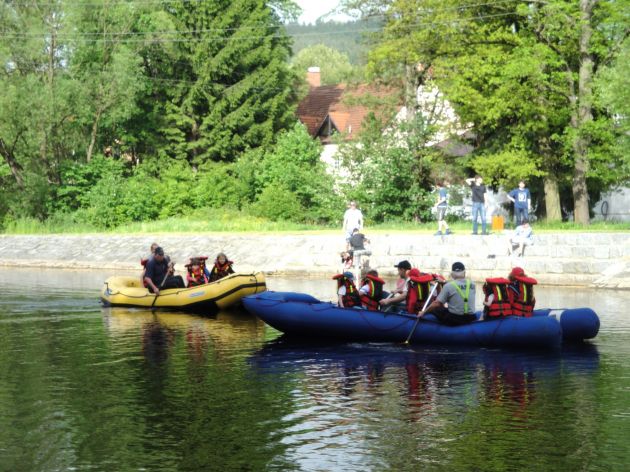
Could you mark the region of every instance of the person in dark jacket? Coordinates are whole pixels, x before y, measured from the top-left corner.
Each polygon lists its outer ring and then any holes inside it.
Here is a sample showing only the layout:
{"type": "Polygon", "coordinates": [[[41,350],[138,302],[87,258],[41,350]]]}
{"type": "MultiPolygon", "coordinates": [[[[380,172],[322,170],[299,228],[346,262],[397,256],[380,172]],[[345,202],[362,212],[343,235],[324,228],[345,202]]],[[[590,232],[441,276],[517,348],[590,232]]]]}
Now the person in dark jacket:
{"type": "Polygon", "coordinates": [[[174,265],[169,263],[166,259],[162,247],[157,247],[152,258],[147,262],[144,281],[150,292],[159,295],[160,290],[171,288],[184,288],[185,284],[181,276],[174,276],[174,265]]]}

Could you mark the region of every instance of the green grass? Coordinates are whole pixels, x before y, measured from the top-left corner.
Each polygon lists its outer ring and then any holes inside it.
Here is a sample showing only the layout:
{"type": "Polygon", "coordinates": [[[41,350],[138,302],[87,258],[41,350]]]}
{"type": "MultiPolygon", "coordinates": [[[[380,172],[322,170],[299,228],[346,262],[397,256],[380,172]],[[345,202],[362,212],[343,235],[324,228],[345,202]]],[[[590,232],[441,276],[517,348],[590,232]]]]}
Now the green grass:
{"type": "MultiPolygon", "coordinates": [[[[104,230],[90,224],[75,221],[72,215],[59,215],[43,222],[32,218],[26,218],[10,221],[4,230],[4,234],[74,234],[97,233],[126,234],[161,233],[180,233],[239,232],[247,233],[258,232],[264,233],[275,232],[341,232],[340,224],[328,226],[282,221],[276,222],[253,216],[241,211],[224,209],[199,209],[185,216],[167,218],[158,221],[129,223],[115,228],[104,230]]],[[[549,223],[542,221],[532,224],[535,234],[550,232],[613,232],[630,231],[630,223],[621,223],[597,221],[586,227],[569,222],[561,222],[549,223]]],[[[368,236],[372,233],[395,232],[414,232],[432,234],[438,229],[435,221],[425,222],[389,221],[377,224],[367,224],[364,231],[368,236]]],[[[457,221],[448,224],[455,234],[471,234],[472,222],[457,221]]]]}

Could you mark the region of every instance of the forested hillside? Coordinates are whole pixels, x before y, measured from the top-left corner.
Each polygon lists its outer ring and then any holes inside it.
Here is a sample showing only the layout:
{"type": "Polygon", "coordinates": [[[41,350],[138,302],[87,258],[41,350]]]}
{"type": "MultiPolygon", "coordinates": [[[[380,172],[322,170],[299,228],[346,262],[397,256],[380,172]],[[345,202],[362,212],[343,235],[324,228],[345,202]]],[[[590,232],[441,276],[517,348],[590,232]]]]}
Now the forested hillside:
{"type": "Polygon", "coordinates": [[[314,24],[307,24],[291,23],[286,26],[287,33],[293,41],[292,51],[294,56],[304,49],[314,45],[322,44],[347,55],[352,65],[365,65],[367,61],[367,54],[372,36],[382,28],[382,22],[372,19],[344,23],[319,21],[314,24]]]}

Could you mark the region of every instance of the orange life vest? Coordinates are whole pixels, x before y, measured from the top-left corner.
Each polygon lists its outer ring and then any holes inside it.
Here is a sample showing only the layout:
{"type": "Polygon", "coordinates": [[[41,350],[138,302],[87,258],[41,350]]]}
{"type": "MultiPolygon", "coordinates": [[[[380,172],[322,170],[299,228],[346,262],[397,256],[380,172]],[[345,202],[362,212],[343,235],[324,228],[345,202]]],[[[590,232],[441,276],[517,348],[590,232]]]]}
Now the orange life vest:
{"type": "Polygon", "coordinates": [[[360,306],[361,304],[360,296],[352,279],[346,277],[342,274],[338,274],[332,277],[334,278],[332,279],[337,280],[337,288],[344,286],[346,287],[346,293],[342,297],[343,306],[346,308],[350,308],[354,306],[360,306]]]}
{"type": "Polygon", "coordinates": [[[207,256],[197,256],[190,259],[195,259],[199,260],[199,270],[193,270],[191,263],[185,265],[188,271],[187,276],[187,286],[195,286],[204,284],[209,283],[209,279],[205,273],[205,265],[208,258],[207,256]]]}
{"type": "Polygon", "coordinates": [[[483,286],[483,290],[485,295],[485,301],[487,302],[490,295],[493,295],[493,299],[492,303],[484,308],[485,313],[490,317],[509,316],[513,314],[509,291],[509,287],[510,281],[505,278],[487,278],[486,282],[483,286]]]}
{"type": "Polygon", "coordinates": [[[517,316],[531,317],[532,315],[536,300],[535,301],[533,286],[537,284],[537,280],[533,278],[525,276],[515,276],[515,283],[517,290],[510,290],[512,313],[517,316]]]}
{"type": "Polygon", "coordinates": [[[210,276],[210,281],[213,282],[225,277],[235,272],[232,267],[233,262],[228,260],[225,264],[221,264],[215,260],[210,276]]]}
{"type": "Polygon", "coordinates": [[[406,308],[409,313],[418,313],[424,306],[429,296],[431,289],[430,284],[434,279],[433,274],[422,273],[420,276],[410,276],[409,280],[407,283],[407,289],[406,308]]]}
{"type": "Polygon", "coordinates": [[[369,292],[366,294],[360,291],[360,299],[363,306],[371,311],[378,311],[380,308],[379,301],[381,300],[383,291],[384,280],[376,276],[368,274],[362,283],[362,286],[367,285],[369,286],[369,292]]]}

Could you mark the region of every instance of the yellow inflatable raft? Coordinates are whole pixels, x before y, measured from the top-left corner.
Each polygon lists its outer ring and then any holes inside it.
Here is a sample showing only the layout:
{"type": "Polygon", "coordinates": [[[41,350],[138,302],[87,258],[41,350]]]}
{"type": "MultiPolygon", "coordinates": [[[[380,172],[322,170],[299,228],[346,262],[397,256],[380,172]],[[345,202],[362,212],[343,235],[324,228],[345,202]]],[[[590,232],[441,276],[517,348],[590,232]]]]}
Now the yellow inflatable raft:
{"type": "Polygon", "coordinates": [[[117,306],[172,309],[200,313],[214,313],[221,309],[231,306],[239,302],[244,296],[266,291],[265,277],[261,271],[256,273],[248,274],[235,273],[213,283],[187,288],[178,288],[161,290],[159,296],[152,294],[143,285],[139,277],[121,276],[114,276],[107,279],[101,293],[101,300],[105,306],[117,306]]]}

